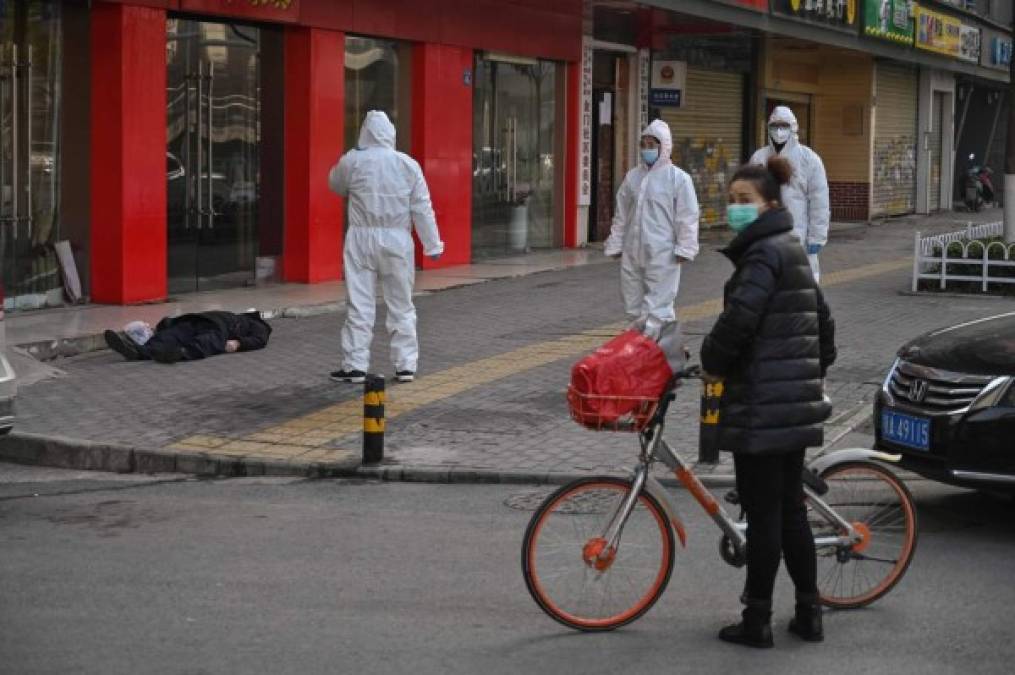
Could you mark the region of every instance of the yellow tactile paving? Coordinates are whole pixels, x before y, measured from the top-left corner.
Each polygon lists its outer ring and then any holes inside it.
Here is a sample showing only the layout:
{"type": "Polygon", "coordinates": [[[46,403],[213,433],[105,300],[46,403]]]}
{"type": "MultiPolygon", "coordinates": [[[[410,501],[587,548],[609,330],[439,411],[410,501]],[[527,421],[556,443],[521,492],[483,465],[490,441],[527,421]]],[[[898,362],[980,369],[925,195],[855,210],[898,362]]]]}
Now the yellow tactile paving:
{"type": "Polygon", "coordinates": [[[888,272],[912,268],[912,259],[899,259],[866,265],[821,275],[821,287],[831,286],[877,276],[888,272]]]}
{"type": "MultiPolygon", "coordinates": [[[[473,388],[590,351],[626,327],[627,323],[617,322],[553,340],[524,346],[515,350],[449,368],[388,391],[385,407],[386,421],[419,408],[460,394],[473,388]]],[[[188,437],[171,445],[171,449],[294,459],[305,461],[331,461],[348,458],[353,453],[349,450],[322,447],[335,440],[362,432],[362,399],[357,398],[333,405],[237,439],[201,435],[188,437]]],[[[907,268],[912,264],[910,259],[897,259],[852,268],[822,275],[822,288],[839,285],[907,268]]],[[[683,323],[717,316],[722,310],[722,298],[715,298],[680,308],[679,315],[683,323]]]]}
{"type": "Polygon", "coordinates": [[[204,435],[194,435],[178,441],[175,445],[184,445],[195,448],[206,449],[215,448],[228,442],[230,439],[204,435]]]}

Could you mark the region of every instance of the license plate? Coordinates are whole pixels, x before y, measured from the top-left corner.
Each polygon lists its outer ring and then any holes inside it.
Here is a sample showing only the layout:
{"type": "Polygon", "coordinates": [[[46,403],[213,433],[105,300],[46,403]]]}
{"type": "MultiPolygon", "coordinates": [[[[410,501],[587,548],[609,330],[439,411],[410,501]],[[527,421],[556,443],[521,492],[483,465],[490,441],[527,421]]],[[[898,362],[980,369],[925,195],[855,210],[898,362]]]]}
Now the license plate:
{"type": "Polygon", "coordinates": [[[881,416],[881,425],[882,435],[885,440],[908,447],[925,451],[929,450],[930,420],[901,413],[891,410],[883,410],[881,416]]]}

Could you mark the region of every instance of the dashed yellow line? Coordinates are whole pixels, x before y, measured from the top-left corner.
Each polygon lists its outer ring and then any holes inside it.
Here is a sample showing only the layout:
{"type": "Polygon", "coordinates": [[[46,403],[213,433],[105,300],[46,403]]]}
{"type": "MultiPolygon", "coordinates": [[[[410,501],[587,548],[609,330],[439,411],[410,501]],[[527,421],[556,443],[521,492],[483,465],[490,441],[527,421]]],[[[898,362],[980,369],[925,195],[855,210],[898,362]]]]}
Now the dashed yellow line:
{"type": "MultiPolygon", "coordinates": [[[[384,417],[389,420],[492,382],[591,351],[602,344],[606,336],[616,335],[628,325],[624,322],[609,324],[557,339],[533,344],[450,368],[421,378],[410,384],[401,384],[387,392],[384,417]]],[[[168,446],[174,449],[240,456],[247,455],[315,459],[336,452],[348,452],[323,447],[340,438],[361,433],[363,429],[363,400],[354,398],[237,439],[204,435],[189,437],[168,446]]],[[[866,265],[823,275],[821,285],[825,288],[873,277],[910,266],[911,260],[900,259],[866,265]]],[[[715,298],[681,308],[679,318],[684,323],[716,316],[722,311],[722,298],[715,298]]]]}

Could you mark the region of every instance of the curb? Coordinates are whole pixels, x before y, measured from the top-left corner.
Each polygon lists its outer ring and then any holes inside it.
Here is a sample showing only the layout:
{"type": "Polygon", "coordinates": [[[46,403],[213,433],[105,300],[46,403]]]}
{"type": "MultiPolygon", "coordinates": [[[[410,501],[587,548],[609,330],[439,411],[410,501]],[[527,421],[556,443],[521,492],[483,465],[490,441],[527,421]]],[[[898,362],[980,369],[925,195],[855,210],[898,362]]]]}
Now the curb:
{"type": "MultiPolygon", "coordinates": [[[[520,471],[505,471],[465,467],[457,468],[433,466],[391,465],[387,466],[361,466],[354,474],[359,478],[384,481],[444,484],[514,484],[537,485],[563,485],[577,479],[599,475],[624,475],[626,470],[596,472],[520,471]]],[[[710,488],[733,487],[734,475],[730,473],[709,474],[703,473],[696,475],[705,486],[710,488]]],[[[655,476],[665,487],[682,489],[683,485],[672,476],[655,476]]]]}
{"type": "MultiPolygon", "coordinates": [[[[72,337],[21,343],[12,346],[22,349],[30,356],[40,362],[52,361],[58,358],[65,358],[107,349],[103,334],[97,333],[72,337]]],[[[343,311],[347,305],[344,301],[308,305],[301,305],[261,310],[262,316],[267,320],[282,318],[306,318],[343,311]]]]}
{"type": "MultiPolygon", "coordinates": [[[[356,478],[381,481],[447,484],[502,484],[561,485],[576,479],[602,473],[624,475],[628,468],[619,466],[613,471],[599,472],[530,470],[519,471],[482,468],[392,464],[364,465],[357,458],[341,462],[317,462],[256,457],[218,455],[213,452],[176,452],[23,432],[16,432],[0,438],[0,461],[60,468],[126,473],[179,473],[203,476],[239,477],[264,476],[288,476],[312,478],[356,478]]],[[[691,461],[690,465],[701,482],[708,488],[734,487],[733,463],[703,464],[691,461]]],[[[828,441],[822,450],[835,443],[862,423],[870,413],[864,404],[845,413],[838,419],[847,419],[832,440],[828,441]]],[[[670,475],[656,476],[666,488],[683,488],[682,484],[670,475]]]]}
{"type": "MultiPolygon", "coordinates": [[[[506,471],[482,468],[417,465],[398,465],[362,466],[358,460],[343,462],[306,462],[265,458],[216,455],[212,453],[174,452],[136,448],[130,446],[27,433],[13,433],[0,438],[0,461],[48,467],[121,473],[181,473],[199,476],[234,477],[253,477],[260,476],[318,478],[354,478],[390,482],[450,484],[562,485],[574,480],[595,475],[625,475],[625,467],[595,473],[576,471],[506,471]]],[[[711,489],[735,487],[732,464],[697,466],[692,462],[692,468],[703,485],[711,489]]],[[[657,475],[658,482],[670,489],[684,489],[683,485],[670,475],[657,475]]],[[[907,480],[920,479],[916,474],[904,476],[907,480]]]]}
{"type": "MultiPolygon", "coordinates": [[[[451,484],[504,484],[561,485],[578,478],[595,475],[589,472],[529,471],[504,471],[495,469],[409,465],[362,466],[358,460],[343,462],[306,462],[265,458],[228,456],[196,452],[171,452],[69,438],[28,433],[12,433],[0,439],[0,461],[48,467],[121,473],[179,473],[203,476],[236,477],[267,476],[290,476],[312,478],[357,478],[396,482],[451,484]]],[[[708,487],[719,487],[732,485],[732,473],[710,474],[704,473],[698,477],[708,487]]],[[[682,487],[673,477],[661,476],[659,481],[668,487],[682,487]]]]}
{"type": "Polygon", "coordinates": [[[319,462],[252,457],[217,455],[213,453],[189,452],[173,452],[61,437],[27,433],[13,433],[0,439],[0,460],[16,463],[70,469],[103,471],[118,473],[180,473],[204,476],[244,477],[253,476],[293,476],[313,478],[353,477],[359,465],[358,460],[346,462],[319,462]]]}
{"type": "MultiPolygon", "coordinates": [[[[61,358],[71,357],[107,349],[103,334],[101,333],[21,343],[10,345],[22,349],[35,360],[45,362],[61,358]]],[[[272,320],[281,318],[298,319],[337,313],[344,311],[347,304],[345,300],[306,305],[298,305],[261,309],[262,318],[272,320]]],[[[427,290],[414,290],[413,297],[422,296],[444,291],[502,280],[511,280],[546,273],[559,272],[569,268],[564,265],[501,276],[486,277],[477,282],[464,283],[453,283],[439,289],[427,290]]],[[[583,265],[606,264],[602,261],[592,261],[583,265]]]]}

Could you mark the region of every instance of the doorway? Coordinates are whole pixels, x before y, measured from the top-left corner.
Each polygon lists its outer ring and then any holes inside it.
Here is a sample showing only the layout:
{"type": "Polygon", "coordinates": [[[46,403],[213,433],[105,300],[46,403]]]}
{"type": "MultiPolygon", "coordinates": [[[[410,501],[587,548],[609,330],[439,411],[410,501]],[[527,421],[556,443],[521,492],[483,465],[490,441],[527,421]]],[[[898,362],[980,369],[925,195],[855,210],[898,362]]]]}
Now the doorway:
{"type": "Polygon", "coordinates": [[[474,258],[498,256],[560,246],[562,232],[556,196],[560,168],[557,131],[559,90],[563,78],[558,77],[558,64],[516,57],[484,55],[476,61],[474,101],[473,208],[472,251],[474,258]]]}
{"type": "Polygon", "coordinates": [[[261,192],[260,167],[261,143],[261,29],[244,25],[171,18],[167,22],[167,152],[166,159],[169,293],[173,294],[250,285],[254,282],[258,240],[258,220],[261,192]]]}
{"type": "Polygon", "coordinates": [[[617,80],[618,63],[622,59],[615,53],[596,50],[593,59],[593,76],[591,174],[592,192],[590,202],[587,242],[602,242],[609,236],[614,212],[615,176],[615,111],[618,103],[617,80]]]}
{"type": "Polygon", "coordinates": [[[937,91],[933,93],[932,108],[931,131],[929,137],[928,155],[930,164],[929,171],[929,212],[941,211],[942,206],[943,154],[943,146],[944,120],[946,97],[945,93],[937,91]]]}
{"type": "Polygon", "coordinates": [[[0,283],[5,289],[5,302],[22,307],[40,307],[47,304],[47,295],[54,293],[60,301],[61,277],[52,244],[59,239],[60,149],[60,84],[62,61],[61,4],[52,0],[30,0],[15,2],[0,2],[0,283]]]}

